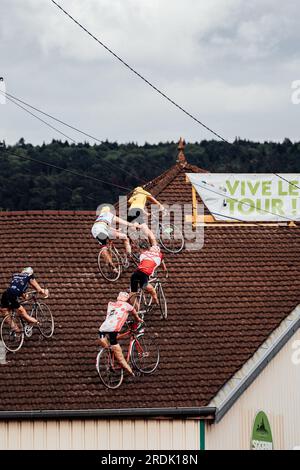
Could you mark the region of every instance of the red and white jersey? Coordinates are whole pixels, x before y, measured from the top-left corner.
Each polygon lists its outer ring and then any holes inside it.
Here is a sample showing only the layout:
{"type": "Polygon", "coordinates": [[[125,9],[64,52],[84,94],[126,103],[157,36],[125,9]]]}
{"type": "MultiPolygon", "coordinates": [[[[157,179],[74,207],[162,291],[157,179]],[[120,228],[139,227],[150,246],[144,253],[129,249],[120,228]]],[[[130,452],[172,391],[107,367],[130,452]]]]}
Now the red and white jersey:
{"type": "Polygon", "coordinates": [[[140,262],[138,266],[138,269],[149,276],[151,276],[154,272],[160,265],[162,261],[163,257],[162,253],[160,252],[154,252],[150,250],[148,250],[143,252],[140,256],[140,262]]]}
{"type": "Polygon", "coordinates": [[[121,301],[114,302],[109,302],[107,309],[107,315],[105,321],[100,325],[99,331],[106,332],[119,332],[122,328],[128,317],[129,312],[133,310],[133,306],[127,302],[121,301]]]}

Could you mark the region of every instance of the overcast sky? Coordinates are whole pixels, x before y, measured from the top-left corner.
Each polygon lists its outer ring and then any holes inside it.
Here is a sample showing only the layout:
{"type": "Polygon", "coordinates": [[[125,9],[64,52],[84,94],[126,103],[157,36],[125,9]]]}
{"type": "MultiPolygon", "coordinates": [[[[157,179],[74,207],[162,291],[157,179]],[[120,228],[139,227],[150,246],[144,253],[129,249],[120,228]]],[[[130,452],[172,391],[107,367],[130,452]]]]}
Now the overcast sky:
{"type": "MultiPolygon", "coordinates": [[[[141,74],[202,121],[229,140],[237,136],[248,139],[281,141],[285,137],[300,141],[300,106],[291,103],[291,83],[300,78],[299,28],[300,5],[299,0],[159,0],[56,0],[66,9],[141,74]]],[[[190,142],[214,137],[157,94],[61,13],[50,0],[0,0],[0,76],[4,76],[8,92],[96,136],[101,140],[107,139],[120,142],[156,143],[160,141],[177,140],[181,134],[190,142]]],[[[27,142],[38,143],[61,137],[13,105],[0,105],[0,138],[12,144],[23,136],[27,142]]],[[[64,129],[66,133],[78,140],[84,139],[74,132],[64,129]]]]}

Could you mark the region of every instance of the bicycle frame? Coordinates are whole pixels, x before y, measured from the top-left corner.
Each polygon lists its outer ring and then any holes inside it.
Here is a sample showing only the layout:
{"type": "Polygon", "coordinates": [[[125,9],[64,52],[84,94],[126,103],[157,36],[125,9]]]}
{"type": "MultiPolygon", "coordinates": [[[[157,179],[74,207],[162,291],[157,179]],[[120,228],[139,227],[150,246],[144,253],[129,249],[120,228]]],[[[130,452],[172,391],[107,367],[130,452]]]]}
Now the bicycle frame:
{"type": "MultiPolygon", "coordinates": [[[[29,314],[31,317],[35,318],[35,315],[38,305],[37,297],[34,292],[31,299],[27,299],[23,301],[20,302],[20,306],[21,304],[22,306],[27,304],[31,301],[29,300],[33,300],[33,304],[31,308],[31,310],[29,314]]],[[[29,323],[22,317],[22,315],[17,312],[17,309],[10,309],[8,314],[4,317],[9,317],[9,315],[12,319],[12,320],[17,316],[19,317],[22,323],[23,327],[29,323]]],[[[32,292],[31,292],[28,294],[32,294],[32,292]]]]}
{"type": "MultiPolygon", "coordinates": [[[[137,293],[138,301],[137,311],[140,312],[142,300],[145,295],[145,289],[139,289],[139,292],[137,293]]],[[[161,282],[158,278],[157,276],[154,277],[149,279],[149,284],[152,284],[156,292],[157,292],[157,288],[158,286],[161,282]]],[[[151,301],[149,306],[150,306],[152,302],[152,298],[151,296],[151,301]]],[[[146,302],[143,303],[146,305],[146,302]]],[[[150,296],[150,293],[149,294],[150,296]]],[[[145,301],[145,298],[144,299],[145,301]]]]}
{"type": "MultiPolygon", "coordinates": [[[[25,305],[30,303],[31,301],[33,302],[32,305],[29,315],[34,318],[36,318],[36,312],[39,305],[38,298],[37,299],[38,294],[34,291],[30,291],[27,295],[31,296],[31,297],[21,302],[21,305],[25,305]]],[[[21,317],[22,321],[26,324],[28,323],[26,320],[21,317]]]]}
{"type": "Polygon", "coordinates": [[[129,326],[128,328],[125,332],[121,333],[117,336],[117,340],[124,339],[128,337],[130,337],[130,339],[127,352],[126,360],[128,363],[131,355],[132,347],[134,340],[136,340],[136,334],[129,326]]]}
{"type": "MultiPolygon", "coordinates": [[[[130,337],[126,358],[126,360],[129,364],[129,362],[131,355],[133,343],[136,340],[140,348],[142,349],[139,342],[137,338],[137,333],[139,332],[136,332],[129,327],[128,328],[125,332],[124,332],[117,335],[117,340],[124,339],[130,337]]],[[[111,364],[114,369],[123,368],[117,363],[116,367],[114,364],[114,360],[115,358],[113,352],[111,350],[111,364]]]]}
{"type": "Polygon", "coordinates": [[[115,251],[116,254],[121,263],[123,269],[126,265],[127,258],[126,255],[122,255],[115,245],[113,241],[114,240],[109,240],[107,244],[107,249],[111,251],[115,251]]]}

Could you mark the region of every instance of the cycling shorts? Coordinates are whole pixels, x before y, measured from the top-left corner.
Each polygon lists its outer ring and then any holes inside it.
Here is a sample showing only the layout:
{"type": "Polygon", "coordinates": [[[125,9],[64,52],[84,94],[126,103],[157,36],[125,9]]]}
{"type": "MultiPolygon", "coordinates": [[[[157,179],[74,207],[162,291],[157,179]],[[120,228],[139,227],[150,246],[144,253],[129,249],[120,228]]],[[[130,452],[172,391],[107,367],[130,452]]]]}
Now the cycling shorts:
{"type": "Polygon", "coordinates": [[[107,332],[99,331],[99,335],[100,339],[101,339],[107,336],[109,337],[109,341],[111,346],[119,344],[118,343],[117,338],[118,332],[107,332]]]}
{"type": "Polygon", "coordinates": [[[12,310],[13,309],[18,309],[20,306],[20,304],[17,296],[14,294],[8,289],[3,293],[1,300],[1,307],[3,308],[12,310]]]}
{"type": "Polygon", "coordinates": [[[139,287],[142,289],[146,288],[148,284],[149,280],[149,276],[143,272],[139,270],[137,270],[132,274],[131,279],[131,292],[137,292],[139,287]]]}
{"type": "Polygon", "coordinates": [[[144,217],[144,213],[142,209],[136,208],[132,208],[134,209],[129,209],[128,213],[127,220],[129,223],[133,223],[135,222],[141,224],[145,223],[144,217]]]}
{"type": "Polygon", "coordinates": [[[103,232],[99,232],[96,238],[99,243],[102,246],[106,246],[107,244],[107,240],[108,242],[109,238],[107,234],[108,233],[103,232]]]}

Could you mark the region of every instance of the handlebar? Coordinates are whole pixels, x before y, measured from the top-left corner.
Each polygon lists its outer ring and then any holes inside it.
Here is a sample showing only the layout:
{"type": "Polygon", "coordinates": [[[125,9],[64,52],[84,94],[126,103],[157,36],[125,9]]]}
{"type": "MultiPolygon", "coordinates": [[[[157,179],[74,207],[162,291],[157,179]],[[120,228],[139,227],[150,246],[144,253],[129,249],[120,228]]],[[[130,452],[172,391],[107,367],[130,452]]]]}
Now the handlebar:
{"type": "MultiPolygon", "coordinates": [[[[34,297],[38,297],[39,293],[39,292],[33,290],[25,293],[24,296],[26,301],[33,299],[34,297]]],[[[45,299],[49,298],[49,291],[48,289],[44,289],[45,291],[45,295],[42,295],[43,299],[45,299]]]]}
{"type": "Polygon", "coordinates": [[[157,214],[156,211],[154,211],[150,213],[151,217],[152,217],[156,220],[159,220],[160,216],[160,211],[162,214],[163,215],[167,215],[170,213],[165,209],[162,211],[159,210],[157,214]]]}
{"type": "Polygon", "coordinates": [[[138,322],[137,329],[136,327],[135,329],[132,328],[134,324],[137,324],[137,322],[134,320],[130,320],[126,322],[126,326],[132,331],[136,331],[137,330],[142,326],[144,327],[145,326],[145,322],[144,321],[138,322]]]}

